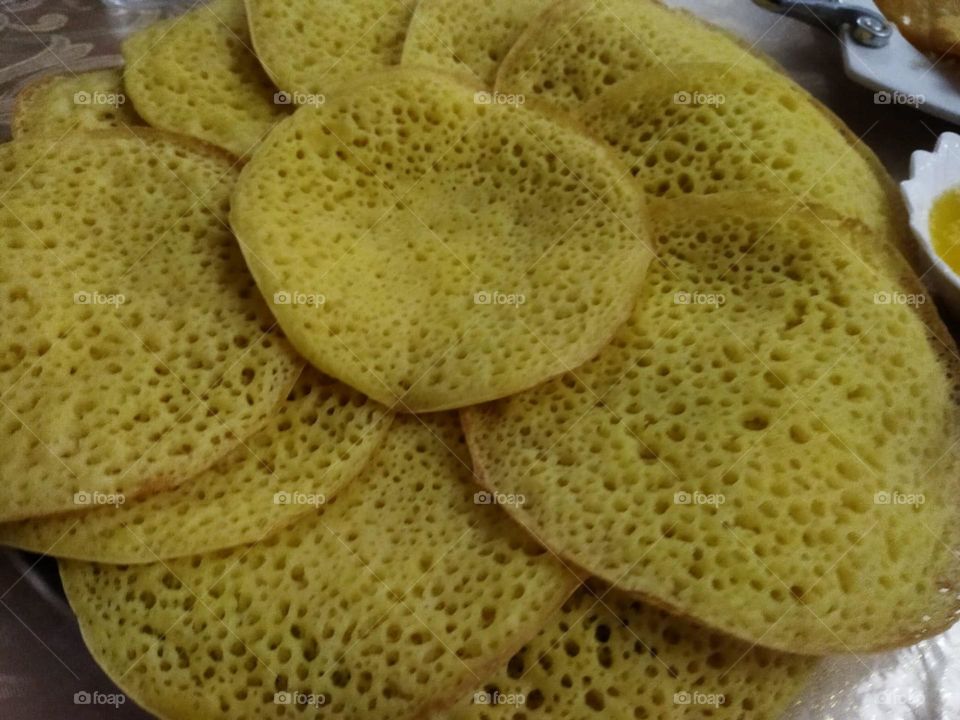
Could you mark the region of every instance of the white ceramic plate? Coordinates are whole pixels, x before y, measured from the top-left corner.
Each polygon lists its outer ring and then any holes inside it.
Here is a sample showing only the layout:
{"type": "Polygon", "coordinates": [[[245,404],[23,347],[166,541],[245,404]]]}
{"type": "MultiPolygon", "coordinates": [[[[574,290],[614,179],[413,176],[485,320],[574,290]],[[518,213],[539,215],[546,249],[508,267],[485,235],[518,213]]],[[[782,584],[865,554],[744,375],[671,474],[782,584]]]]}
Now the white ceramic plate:
{"type": "Polygon", "coordinates": [[[911,160],[911,178],[900,185],[909,211],[911,228],[928,263],[928,268],[924,274],[924,282],[953,314],[960,316],[960,278],[934,250],[930,227],[930,215],[936,200],[945,192],[960,187],[960,135],[948,132],[941,135],[933,152],[919,151],[913,153],[911,160]]]}

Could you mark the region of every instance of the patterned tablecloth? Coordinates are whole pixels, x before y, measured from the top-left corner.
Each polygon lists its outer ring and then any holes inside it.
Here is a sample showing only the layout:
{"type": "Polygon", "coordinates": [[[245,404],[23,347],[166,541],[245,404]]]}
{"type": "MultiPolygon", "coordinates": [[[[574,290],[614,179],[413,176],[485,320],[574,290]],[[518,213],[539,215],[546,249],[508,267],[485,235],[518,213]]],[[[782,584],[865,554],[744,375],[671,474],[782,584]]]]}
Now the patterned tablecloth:
{"type": "MultiPolygon", "coordinates": [[[[54,562],[0,550],[0,717],[4,720],[35,720],[47,718],[142,720],[148,716],[128,701],[116,708],[74,703],[75,693],[116,693],[116,689],[96,666],[82,644],[76,624],[59,591],[54,562]]],[[[768,13],[746,0],[670,0],[730,29],[776,58],[796,80],[833,109],[868,144],[875,149],[897,179],[906,175],[912,150],[932,148],[940,132],[954,128],[907,108],[874,105],[872,93],[849,82],[842,74],[838,44],[830,35],[768,13]]],[[[117,8],[98,0],[0,0],[0,140],[8,139],[10,115],[16,93],[33,80],[50,73],[77,72],[120,64],[119,44],[127,34],[163,16],[179,13],[196,3],[185,0],[173,0],[160,7],[117,8]]],[[[828,666],[813,687],[804,708],[790,717],[796,720],[846,719],[855,720],[932,720],[960,716],[960,627],[949,633],[914,648],[862,660],[842,659],[828,666]],[[899,706],[888,702],[880,712],[867,709],[878,693],[901,692],[904,702],[899,706]]]]}
{"type": "Polygon", "coordinates": [[[120,65],[122,61],[119,51],[120,41],[133,31],[165,16],[178,13],[197,3],[186,0],[174,0],[162,4],[122,7],[112,6],[100,0],[0,0],[0,139],[8,140],[10,116],[16,94],[26,85],[44,75],[55,73],[78,72],[120,65]]]}

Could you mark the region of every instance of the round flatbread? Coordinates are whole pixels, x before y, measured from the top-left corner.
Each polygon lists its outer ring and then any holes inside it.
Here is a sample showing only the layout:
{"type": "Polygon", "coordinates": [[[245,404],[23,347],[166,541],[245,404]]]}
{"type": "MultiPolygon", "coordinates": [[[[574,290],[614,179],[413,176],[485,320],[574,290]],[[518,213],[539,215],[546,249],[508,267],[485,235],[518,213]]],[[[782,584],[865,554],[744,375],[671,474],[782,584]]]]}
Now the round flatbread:
{"type": "Polygon", "coordinates": [[[276,330],[276,324],[254,284],[225,220],[237,172],[229,158],[207,147],[155,131],[126,129],[91,133],[71,133],[57,140],[23,139],[0,147],[0,291],[5,303],[0,319],[0,390],[3,440],[0,446],[0,519],[11,520],[112,503],[179,484],[215,462],[267,422],[298,376],[302,363],[276,330]]]}
{"type": "Polygon", "coordinates": [[[52,556],[111,563],[148,563],[168,558],[192,555],[258,541],[328,502],[363,470],[386,436],[392,417],[384,408],[342,384],[308,368],[267,427],[212,467],[179,487],[121,505],[0,525],[0,543],[52,556]]]}
{"type": "Polygon", "coordinates": [[[122,49],[125,62],[124,83],[137,112],[153,126],[204,140],[242,158],[250,155],[275,124],[292,111],[292,99],[277,90],[263,70],[252,50],[243,0],[215,0],[184,15],[153,24],[126,39],[122,49]]]}
{"type": "Polygon", "coordinates": [[[649,195],[668,198],[686,195],[708,195],[731,191],[780,195],[792,199],[797,206],[830,208],[834,213],[880,228],[889,225],[891,216],[886,187],[854,145],[835,129],[834,124],[786,81],[770,73],[727,72],[716,64],[688,64],[638,75],[624,81],[578,110],[583,123],[622,157],[649,195]]]}
{"type": "Polygon", "coordinates": [[[719,64],[733,74],[768,68],[767,64],[733,40],[682,11],[670,9],[652,0],[560,0],[534,20],[519,38],[499,68],[495,87],[502,93],[522,96],[529,100],[539,98],[564,111],[576,112],[580,105],[604,93],[623,80],[651,72],[670,72],[675,66],[693,62],[719,64]]]}
{"type": "Polygon", "coordinates": [[[520,35],[531,21],[552,4],[554,0],[513,0],[509,2],[463,2],[459,0],[419,0],[404,43],[402,65],[424,67],[462,75],[470,81],[492,89],[499,66],[520,35]]]}
{"type": "Polygon", "coordinates": [[[231,221],[255,277],[290,340],[314,365],[386,405],[417,413],[460,407],[521,391],[586,361],[605,345],[632,308],[651,256],[642,194],[623,167],[599,144],[572,127],[521,107],[476,101],[474,89],[444,74],[402,69],[374,76],[320,109],[304,108],[277,129],[244,171],[233,199],[231,221]]]}
{"type": "MultiPolygon", "coordinates": [[[[738,39],[684,11],[669,8],[651,0],[561,0],[536,18],[519,38],[498,71],[496,94],[541,101],[577,116],[589,102],[595,114],[604,102],[630,104],[627,90],[617,91],[619,83],[634,83],[637,91],[646,90],[646,78],[652,86],[683,78],[692,65],[700,70],[673,94],[677,99],[711,105],[724,97],[724,88],[738,88],[761,77],[787,101],[786,108],[774,108],[779,116],[808,117],[810,107],[822,115],[822,119],[805,117],[818,132],[810,133],[802,123],[791,124],[779,139],[783,144],[774,154],[782,158],[804,143],[805,135],[834,149],[841,138],[849,147],[835,149],[840,174],[849,178],[848,186],[833,182],[833,170],[811,181],[818,201],[829,197],[828,185],[838,192],[830,207],[842,199],[847,215],[862,204],[872,204],[878,183],[885,195],[885,205],[871,223],[907,256],[916,261],[915,243],[906,222],[906,212],[899,189],[873,152],[828,109],[790,79],[778,65],[738,39]],[[860,202],[850,202],[850,187],[866,189],[860,202]],[[857,178],[853,153],[862,158],[865,169],[857,178]]],[[[770,134],[771,122],[743,107],[737,116],[741,127],[747,126],[752,134],[770,134]]],[[[630,135],[628,128],[618,128],[613,143],[626,149],[648,142],[644,136],[630,135]]],[[[739,157],[751,145],[746,138],[729,138],[723,150],[739,157]]],[[[678,182],[691,183],[679,161],[656,169],[676,175],[678,182]]],[[[612,132],[620,117],[603,117],[593,133],[612,132]]],[[[696,125],[686,135],[696,145],[703,140],[696,125]]],[[[788,179],[792,170],[771,166],[773,173],[788,179]]],[[[656,116],[668,122],[658,130],[665,132],[672,126],[672,114],[656,116]]],[[[796,185],[789,182],[777,192],[796,192],[796,185]]],[[[812,158],[823,158],[823,151],[815,151],[812,158]]],[[[730,184],[725,191],[742,190],[730,184]]],[[[735,106],[725,108],[736,114],[735,106]]]]}
{"type": "Polygon", "coordinates": [[[132,699],[161,716],[190,720],[291,717],[289,713],[334,711],[343,717],[388,720],[421,717],[462,697],[484,673],[507,659],[543,625],[575,588],[578,579],[524,534],[496,507],[477,500],[466,449],[456,415],[398,418],[374,463],[331,504],[262,542],[230,551],[132,567],[62,562],[63,583],[88,645],[99,663],[132,699]]]}
{"type": "Polygon", "coordinates": [[[498,492],[524,495],[526,503],[505,508],[559,554],[619,587],[754,643],[811,654],[867,651],[907,644],[942,631],[956,620],[958,605],[956,478],[958,432],[955,349],[942,343],[923,308],[927,298],[888,267],[863,262],[858,236],[866,235],[881,253],[871,231],[854,222],[823,221],[811,212],[790,210],[790,202],[738,195],[656,202],[654,214],[660,253],[634,315],[597,359],[564,377],[507,400],[463,412],[480,481],[498,492]]]}
{"type": "Polygon", "coordinates": [[[250,27],[257,55],[276,85],[291,96],[296,104],[321,105],[326,97],[356,76],[378,71],[386,67],[399,64],[407,29],[417,0],[294,0],[247,0],[250,27]]]}
{"type": "Polygon", "coordinates": [[[787,654],[752,646],[663,612],[611,589],[580,589],[540,633],[459,706],[442,715],[447,720],[595,720],[599,717],[619,718],[748,720],[779,720],[792,699],[799,693],[817,664],[817,658],[787,654]]]}

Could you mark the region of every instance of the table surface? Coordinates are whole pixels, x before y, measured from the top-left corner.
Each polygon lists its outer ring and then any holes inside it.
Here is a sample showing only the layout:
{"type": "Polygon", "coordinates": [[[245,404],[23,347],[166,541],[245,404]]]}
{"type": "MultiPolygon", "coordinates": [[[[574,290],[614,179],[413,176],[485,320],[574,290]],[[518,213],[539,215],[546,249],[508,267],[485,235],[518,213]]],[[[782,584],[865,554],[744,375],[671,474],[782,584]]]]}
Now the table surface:
{"type": "MultiPolygon", "coordinates": [[[[74,692],[116,691],[85,650],[72,614],[60,595],[54,561],[0,551],[0,717],[10,720],[69,717],[79,720],[108,717],[123,720],[149,717],[129,702],[116,710],[73,704],[74,692]]],[[[749,0],[671,0],[734,32],[777,59],[795,79],[836,112],[879,155],[895,178],[905,178],[913,150],[932,148],[940,132],[956,128],[905,107],[878,106],[873,103],[873,93],[850,82],[843,75],[839,45],[831,35],[756,8],[749,0]]],[[[9,138],[9,121],[15,95],[27,84],[46,74],[81,71],[119,65],[119,42],[132,31],[166,15],[179,13],[193,4],[187,0],[175,0],[160,8],[119,9],[95,0],[0,0],[0,140],[9,138]]]]}

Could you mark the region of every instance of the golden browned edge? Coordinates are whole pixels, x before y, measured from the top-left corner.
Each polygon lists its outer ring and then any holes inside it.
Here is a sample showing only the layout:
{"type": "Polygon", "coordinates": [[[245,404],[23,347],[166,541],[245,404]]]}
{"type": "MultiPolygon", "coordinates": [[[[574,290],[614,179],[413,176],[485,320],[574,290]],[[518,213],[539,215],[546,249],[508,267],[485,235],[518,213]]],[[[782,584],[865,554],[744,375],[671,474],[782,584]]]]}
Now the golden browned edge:
{"type": "MultiPolygon", "coordinates": [[[[731,627],[722,627],[714,621],[694,615],[689,610],[641,589],[624,585],[624,578],[586,568],[576,559],[576,555],[558,543],[546,540],[544,529],[529,517],[521,517],[523,513],[511,508],[506,510],[530,534],[541,544],[571,567],[587,576],[599,579],[623,593],[670,614],[747,643],[794,655],[824,656],[856,652],[871,653],[897,649],[939,634],[952,626],[957,619],[949,614],[922,633],[911,632],[895,640],[863,645],[851,648],[849,643],[799,646],[793,643],[782,643],[770,642],[766,637],[759,640],[731,627]]],[[[490,492],[497,492],[497,487],[492,483],[486,465],[487,456],[476,437],[476,427],[495,418],[495,410],[488,405],[461,409],[461,420],[465,429],[474,465],[474,478],[481,488],[490,492]]]]}
{"type": "Polygon", "coordinates": [[[28,84],[18,93],[14,101],[10,127],[12,139],[17,140],[26,130],[26,119],[28,113],[23,106],[31,100],[34,94],[44,89],[47,85],[60,78],[65,77],[67,73],[58,73],[50,75],[46,75],[28,84]]]}
{"type": "MultiPolygon", "coordinates": [[[[25,106],[32,100],[34,95],[56,80],[70,76],[70,73],[55,73],[51,75],[46,75],[30,83],[19,92],[13,102],[13,112],[10,118],[10,134],[15,141],[27,131],[27,118],[31,115],[25,106]]],[[[120,70],[119,66],[113,65],[93,70],[88,70],[81,73],[75,73],[76,77],[106,70],[120,70]]]]}
{"type": "MultiPolygon", "coordinates": [[[[281,398],[275,403],[273,411],[265,416],[264,420],[244,428],[238,432],[228,427],[228,437],[221,445],[222,453],[191,465],[187,465],[179,472],[154,477],[130,491],[123,492],[125,499],[134,501],[163,492],[174,490],[211,468],[263,429],[277,415],[287,396],[294,387],[304,366],[300,363],[292,377],[285,378],[282,386],[286,389],[281,398]]],[[[49,513],[33,513],[4,516],[0,524],[59,517],[85,516],[89,513],[112,510],[108,508],[91,508],[78,511],[68,510],[49,513]]],[[[43,553],[56,556],[51,549],[43,553]]],[[[114,564],[141,564],[131,562],[113,563],[114,564]]],[[[25,547],[21,549],[34,551],[25,547]]]]}
{"type": "MultiPolygon", "coordinates": [[[[201,545],[187,551],[168,554],[159,554],[151,550],[153,557],[145,559],[140,556],[124,556],[112,553],[109,557],[77,552],[58,552],[57,545],[49,548],[11,541],[0,536],[0,545],[43,554],[60,559],[107,565],[144,565],[186,557],[212,553],[258,542],[295,523],[314,510],[308,506],[303,512],[292,513],[271,524],[265,533],[261,531],[256,537],[240,537],[225,544],[201,545]]],[[[375,447],[361,467],[353,474],[330,488],[326,495],[328,500],[335,498],[366,471],[380,455],[396,414],[386,410],[381,421],[384,426],[378,429],[380,436],[375,447]]],[[[78,524],[89,514],[100,512],[116,512],[110,508],[96,508],[87,510],[64,512],[33,519],[47,519],[77,517],[78,524]]],[[[174,487],[148,496],[138,495],[134,502],[166,492],[174,492],[197,476],[193,476],[174,487]]],[[[225,459],[226,455],[213,463],[210,467],[225,459]]],[[[256,433],[252,433],[239,444],[256,433]]]]}
{"type": "Polygon", "coordinates": [[[25,124],[24,120],[26,113],[24,109],[24,104],[30,101],[33,94],[40,91],[48,84],[60,75],[51,75],[42,77],[28,84],[19,92],[15,98],[12,111],[10,127],[11,135],[14,140],[23,134],[25,124]]]}
{"type": "Polygon", "coordinates": [[[121,70],[123,66],[107,66],[77,73],[69,73],[65,72],[45,75],[29,83],[17,95],[14,102],[11,120],[11,135],[14,140],[19,139],[28,129],[28,119],[30,114],[25,106],[32,98],[34,94],[41,91],[49,84],[62,78],[85,75],[98,72],[112,70],[121,70]]]}
{"type": "Polygon", "coordinates": [[[188,469],[173,476],[158,478],[156,483],[150,483],[137,489],[132,493],[125,493],[125,497],[135,500],[167,490],[173,490],[205,471],[210,469],[220,461],[243,445],[245,441],[263,430],[278,413],[287,397],[294,387],[304,367],[302,363],[292,368],[294,372],[290,372],[281,386],[284,390],[274,405],[272,412],[265,415],[263,420],[243,428],[239,432],[227,427],[230,439],[222,452],[211,460],[199,462],[192,468],[188,469]]]}
{"type": "MultiPolygon", "coordinates": [[[[642,270],[624,301],[609,334],[590,347],[584,349],[572,362],[551,370],[541,377],[516,383],[504,389],[457,401],[446,400],[435,404],[411,406],[407,403],[409,391],[400,396],[381,392],[384,388],[378,387],[376,393],[365,391],[367,395],[392,411],[407,414],[421,414],[455,410],[471,405],[481,404],[519,393],[562,375],[594,358],[613,338],[621,326],[628,320],[642,289],[647,270],[655,255],[648,214],[644,212],[647,221],[645,226],[631,228],[631,232],[637,239],[636,258],[642,265],[642,270]]],[[[362,87],[394,75],[417,75],[438,80],[443,83],[456,83],[470,93],[482,89],[480,85],[466,83],[464,77],[417,66],[392,66],[385,69],[353,77],[349,86],[341,86],[343,95],[349,95],[352,88],[362,87]]],[[[624,180],[629,173],[626,166],[606,144],[598,141],[576,120],[540,102],[526,103],[535,108],[534,113],[542,115],[549,121],[573,131],[584,137],[612,166],[622,171],[617,182],[624,180]]],[[[234,206],[231,210],[231,224],[253,275],[259,286],[258,269],[263,263],[247,254],[247,243],[242,237],[245,233],[233,219],[234,206]]],[[[340,372],[312,356],[308,362],[327,375],[340,379],[340,372]]],[[[301,342],[304,336],[295,328],[283,330],[293,344],[307,344],[301,342]]],[[[637,197],[638,203],[647,203],[637,183],[625,183],[637,197]]],[[[526,113],[526,106],[517,110],[526,113]]],[[[241,174],[238,189],[243,181],[241,174]]]]}
{"type": "MultiPolygon", "coordinates": [[[[547,539],[543,528],[531,518],[507,508],[503,510],[509,513],[533,538],[568,565],[576,569],[586,577],[596,578],[626,594],[635,597],[650,606],[663,610],[677,617],[687,619],[714,630],[752,644],[755,640],[725,628],[721,628],[691,614],[682,608],[663,599],[622,584],[624,579],[586,568],[577,559],[575,553],[569,551],[560,544],[547,539]]],[[[490,474],[487,468],[487,455],[477,437],[478,433],[476,429],[495,416],[496,408],[489,404],[467,408],[460,411],[461,419],[474,467],[474,478],[480,488],[489,492],[495,492],[499,489],[490,480],[490,474]]],[[[781,650],[787,648],[766,644],[763,646],[781,650]]],[[[803,653],[795,648],[791,652],[803,653]]]]}
{"type": "MultiPolygon", "coordinates": [[[[284,373],[278,373],[278,383],[283,389],[275,403],[273,412],[266,415],[262,421],[237,430],[228,427],[228,440],[221,445],[222,452],[212,458],[185,468],[175,474],[157,476],[146,481],[124,495],[129,501],[175,488],[216,464],[221,459],[241,445],[243,441],[262,430],[277,413],[296,383],[305,366],[305,362],[286,338],[278,338],[288,349],[292,362],[284,373]]],[[[230,164],[227,173],[240,163],[238,159],[223,149],[194,138],[148,127],[124,127],[91,131],[74,131],[67,134],[72,138],[82,136],[92,140],[122,138],[131,135],[143,141],[165,142],[176,145],[214,160],[230,164]]],[[[51,515],[72,514],[72,511],[60,511],[53,513],[16,513],[2,516],[2,523],[42,518],[51,515]]],[[[21,143],[41,143],[44,137],[20,139],[21,143]]],[[[49,153],[50,147],[43,152],[49,153]]]]}
{"type": "MultiPolygon", "coordinates": [[[[503,508],[540,543],[586,576],[593,576],[648,604],[749,643],[756,643],[756,639],[691,614],[689,611],[662,598],[651,595],[647,590],[622,585],[624,578],[589,569],[579,562],[576,553],[555,542],[546,540],[550,536],[533,518],[516,508],[503,508]]],[[[477,428],[496,419],[496,403],[461,409],[461,421],[474,467],[474,478],[481,488],[493,493],[499,489],[491,480],[487,453],[479,440],[477,428]]],[[[938,329],[946,330],[935,308],[926,304],[917,307],[917,315],[934,337],[931,341],[934,350],[949,367],[945,369],[953,379],[955,397],[960,391],[960,359],[953,351],[941,352],[933,343],[939,340],[938,329]]],[[[919,633],[912,630],[898,639],[859,647],[852,650],[863,652],[877,652],[899,648],[940,633],[953,625],[956,620],[955,615],[944,612],[936,624],[919,633]]],[[[923,286],[903,256],[890,244],[878,248],[890,259],[893,280],[903,281],[905,288],[924,295],[923,286]]],[[[762,646],[789,653],[819,656],[852,651],[848,644],[796,647],[763,641],[762,646]]],[[[870,231],[860,221],[841,218],[835,211],[824,208],[795,211],[810,215],[825,225],[829,222],[845,227],[854,227],[865,233],[870,231]]],[[[650,204],[654,216],[675,201],[658,200],[650,204]]],[[[722,206],[724,199],[714,196],[714,200],[694,199],[694,203],[710,203],[722,206]]],[[[955,404],[955,424],[960,428],[960,408],[955,404]]],[[[952,606],[960,609],[960,597],[952,606]]],[[[960,478],[953,479],[960,491],[960,478]]],[[[960,543],[955,537],[954,546],[960,543]]]]}
{"type": "MultiPolygon", "coordinates": [[[[235,168],[242,168],[243,161],[224,149],[200,139],[180,133],[150,126],[135,127],[125,126],[123,127],[95,130],[78,130],[69,132],[66,137],[84,136],[94,141],[122,138],[126,136],[132,136],[147,142],[163,142],[176,145],[195,153],[217,161],[228,163],[227,173],[235,168]]],[[[39,142],[44,136],[37,136],[37,138],[21,138],[19,143],[39,142]]]]}

